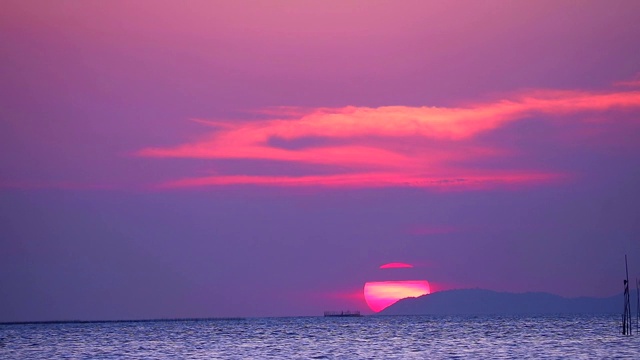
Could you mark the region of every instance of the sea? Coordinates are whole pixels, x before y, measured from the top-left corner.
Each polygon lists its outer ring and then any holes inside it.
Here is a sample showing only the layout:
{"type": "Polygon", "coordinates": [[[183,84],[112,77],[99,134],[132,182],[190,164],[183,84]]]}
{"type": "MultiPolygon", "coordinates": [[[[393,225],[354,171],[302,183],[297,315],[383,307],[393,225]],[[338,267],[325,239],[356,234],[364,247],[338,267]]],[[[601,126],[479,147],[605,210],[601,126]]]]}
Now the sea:
{"type": "Polygon", "coordinates": [[[640,359],[640,336],[635,331],[635,317],[632,336],[621,335],[621,315],[546,315],[542,316],[369,316],[344,318],[328,317],[301,317],[143,321],[0,324],[0,359],[307,359],[561,359],[598,359],[615,358],[640,359]]]}

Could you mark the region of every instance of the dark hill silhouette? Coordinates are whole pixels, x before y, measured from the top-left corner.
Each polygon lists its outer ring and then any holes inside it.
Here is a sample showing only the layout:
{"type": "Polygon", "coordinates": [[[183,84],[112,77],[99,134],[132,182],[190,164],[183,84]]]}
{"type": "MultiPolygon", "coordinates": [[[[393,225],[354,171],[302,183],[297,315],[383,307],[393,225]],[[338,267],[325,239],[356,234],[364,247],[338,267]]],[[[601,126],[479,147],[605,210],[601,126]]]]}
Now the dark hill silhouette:
{"type": "Polygon", "coordinates": [[[622,295],[603,298],[590,298],[586,297],[572,298],[565,298],[560,296],[542,292],[510,293],[478,289],[463,289],[443,291],[415,298],[409,298],[401,300],[380,312],[379,315],[412,315],[433,314],[437,315],[460,314],[560,314],[597,313],[616,313],[622,311],[622,295]]]}

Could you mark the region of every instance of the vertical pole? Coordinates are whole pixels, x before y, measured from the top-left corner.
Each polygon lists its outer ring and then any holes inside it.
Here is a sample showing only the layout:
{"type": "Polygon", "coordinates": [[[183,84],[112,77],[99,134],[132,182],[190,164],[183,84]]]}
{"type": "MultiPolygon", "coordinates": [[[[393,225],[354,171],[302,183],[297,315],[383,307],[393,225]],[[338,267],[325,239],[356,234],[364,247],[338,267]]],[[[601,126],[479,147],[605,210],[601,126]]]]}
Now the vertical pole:
{"type": "Polygon", "coordinates": [[[636,324],[636,335],[640,334],[640,281],[637,277],[636,280],[637,297],[636,324]]]}
{"type": "Polygon", "coordinates": [[[624,308],[622,318],[622,335],[627,335],[627,307],[626,302],[627,290],[626,292],[627,285],[626,281],[622,280],[624,281],[624,287],[623,300],[624,308]]]}
{"type": "Polygon", "coordinates": [[[627,256],[625,253],[625,260],[626,278],[624,281],[624,308],[622,330],[622,335],[631,335],[631,317],[630,306],[629,293],[628,270],[627,256]]]}

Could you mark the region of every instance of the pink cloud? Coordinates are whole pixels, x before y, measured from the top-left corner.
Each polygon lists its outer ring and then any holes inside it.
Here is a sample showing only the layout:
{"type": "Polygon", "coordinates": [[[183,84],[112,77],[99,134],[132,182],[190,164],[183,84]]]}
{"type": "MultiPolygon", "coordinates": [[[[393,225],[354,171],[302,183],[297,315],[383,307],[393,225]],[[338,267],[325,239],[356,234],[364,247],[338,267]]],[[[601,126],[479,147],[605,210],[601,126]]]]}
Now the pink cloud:
{"type": "Polygon", "coordinates": [[[623,81],[619,81],[614,83],[614,86],[631,87],[640,87],[640,73],[637,73],[634,77],[633,79],[623,81]]]}
{"type": "Polygon", "coordinates": [[[538,173],[502,174],[479,176],[433,178],[390,173],[361,173],[357,174],[324,175],[312,176],[251,176],[245,175],[217,176],[189,178],[161,184],[160,188],[172,188],[219,185],[256,185],[279,186],[314,186],[337,187],[385,187],[392,186],[415,187],[428,187],[446,189],[478,189],[500,184],[513,184],[535,182],[549,182],[562,178],[563,175],[538,173]]]}
{"type": "Polygon", "coordinates": [[[379,267],[380,269],[399,268],[413,268],[414,266],[410,264],[399,262],[395,262],[391,263],[388,263],[384,264],[379,267]]]}
{"type": "Polygon", "coordinates": [[[215,121],[197,120],[213,127],[213,130],[200,139],[173,147],[149,147],[136,152],[138,156],[159,158],[246,159],[329,166],[335,169],[334,174],[287,176],[283,174],[251,175],[239,166],[235,174],[220,174],[180,179],[162,184],[164,188],[235,185],[362,187],[414,186],[447,189],[474,189],[507,184],[534,184],[566,179],[568,175],[562,173],[519,169],[484,170],[461,165],[472,160],[495,159],[511,154],[497,145],[478,147],[472,140],[481,134],[534,115],[544,115],[555,121],[566,121],[557,117],[570,114],[587,113],[640,108],[640,91],[598,92],[539,90],[522,93],[497,101],[473,104],[465,107],[411,107],[407,106],[322,108],[311,109],[273,108],[265,110],[263,114],[274,118],[249,121],[215,121]],[[274,145],[274,138],[284,142],[297,141],[298,146],[291,148],[274,145]],[[444,146],[433,146],[434,141],[444,146]],[[314,144],[309,139],[319,139],[314,144]]]}

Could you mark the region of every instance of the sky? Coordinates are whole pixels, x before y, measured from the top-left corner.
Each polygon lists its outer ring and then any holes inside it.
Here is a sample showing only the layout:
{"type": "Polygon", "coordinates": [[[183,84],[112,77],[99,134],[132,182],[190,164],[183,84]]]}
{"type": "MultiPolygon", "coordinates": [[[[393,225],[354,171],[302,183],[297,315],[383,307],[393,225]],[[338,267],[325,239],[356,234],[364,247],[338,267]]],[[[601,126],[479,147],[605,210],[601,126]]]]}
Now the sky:
{"type": "Polygon", "coordinates": [[[640,275],[640,5],[638,1],[472,1],[149,1],[3,1],[0,7],[0,290],[0,321],[74,320],[321,315],[324,310],[357,310],[372,314],[362,294],[365,282],[428,281],[431,292],[463,287],[515,292],[542,291],[567,296],[609,296],[623,292],[624,254],[628,254],[631,282],[640,275]],[[390,263],[404,263],[412,267],[383,267],[390,263]]]}

